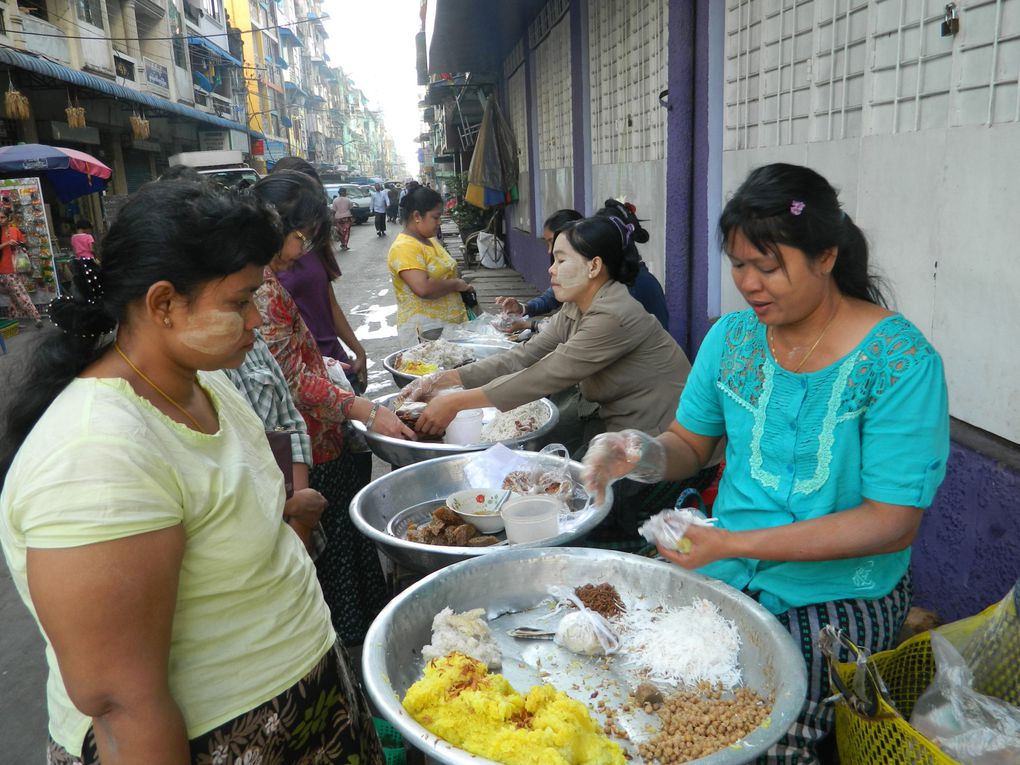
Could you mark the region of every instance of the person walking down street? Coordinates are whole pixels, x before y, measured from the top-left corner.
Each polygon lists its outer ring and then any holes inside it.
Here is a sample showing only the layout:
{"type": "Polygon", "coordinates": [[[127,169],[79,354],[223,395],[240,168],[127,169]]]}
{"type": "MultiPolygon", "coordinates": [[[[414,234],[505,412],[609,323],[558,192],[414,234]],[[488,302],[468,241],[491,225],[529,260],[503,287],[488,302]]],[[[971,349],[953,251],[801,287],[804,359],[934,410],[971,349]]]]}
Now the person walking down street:
{"type": "Polygon", "coordinates": [[[388,205],[387,206],[387,217],[389,222],[397,223],[400,195],[400,190],[393,184],[389,184],[387,190],[388,205]]]}
{"type": "Polygon", "coordinates": [[[305,421],[312,441],[314,467],[308,484],[323,495],[329,505],[321,518],[328,544],[316,562],[320,584],[339,636],[346,645],[360,644],[369,625],[389,599],[375,543],[356,530],[348,511],[350,501],[369,479],[361,472],[359,460],[345,437],[343,423],[351,418],[361,420],[372,431],[397,438],[414,438],[414,434],[388,409],[358,396],[330,378],[324,359],[294,300],[277,276],[328,240],[329,214],[322,202],[322,189],[310,176],[289,169],[272,173],[253,185],[254,196],[273,207],[283,221],[284,243],[269,264],[254,299],[263,319],[261,333],[287,379],[295,404],[305,421]]]}
{"type": "Polygon", "coordinates": [[[463,293],[475,294],[469,284],[459,276],[456,261],[437,239],[443,206],[441,197],[436,191],[420,187],[406,195],[401,208],[404,227],[391,246],[388,255],[388,267],[393,284],[397,303],[397,327],[401,340],[408,345],[418,344],[418,331],[439,323],[462,323],[469,320],[463,293]]]}
{"type": "Polygon", "coordinates": [[[333,201],[332,206],[335,228],[340,242],[341,250],[346,251],[350,249],[349,244],[350,234],[353,223],[352,203],[347,194],[347,189],[341,187],[333,201]]]}
{"type": "Polygon", "coordinates": [[[799,717],[761,763],[818,763],[817,744],[832,730],[834,713],[825,662],[815,646],[819,629],[829,623],[842,629],[851,641],[871,653],[893,648],[911,602],[910,546],[945,474],[950,445],[947,389],[941,357],[920,330],[903,316],[887,310],[868,267],[868,247],[863,233],[841,208],[836,192],[825,178],[807,167],[774,163],[752,171],[724,208],[718,228],[734,284],[750,308],[720,317],[703,341],[669,430],[655,438],[636,430],[607,434],[594,441],[585,458],[584,480],[597,496],[608,482],[623,476],[645,482],[684,478],[701,469],[725,436],[726,463],[712,511],[718,525],[689,527],[685,552],[658,547],[663,558],[743,590],[775,615],[803,652],[808,671],[808,697],[799,717]]]}
{"type": "Polygon", "coordinates": [[[11,302],[10,311],[11,318],[27,318],[35,321],[35,326],[40,329],[43,325],[38,310],[32,301],[26,288],[22,275],[17,272],[16,264],[17,256],[22,255],[27,259],[25,248],[26,239],[23,233],[16,225],[10,212],[3,209],[0,213],[0,292],[7,294],[11,302]]]}
{"type": "Polygon", "coordinates": [[[204,183],[171,181],[148,184],[130,197],[103,241],[103,265],[83,259],[75,291],[54,301],[45,350],[29,359],[22,382],[6,400],[0,468],[0,545],[17,589],[46,640],[49,765],[110,765],[157,762],[204,765],[229,757],[245,762],[383,765],[383,757],[366,699],[337,640],[313,565],[298,537],[283,521],[285,486],[259,418],[220,369],[241,365],[262,321],[252,299],[283,240],[276,216],[255,200],[216,190],[204,183]]]}
{"type": "Polygon", "coordinates": [[[374,216],[374,220],[377,236],[381,237],[386,235],[386,230],[387,210],[389,203],[389,199],[388,192],[383,188],[382,184],[376,183],[371,194],[371,211],[374,216]]]}

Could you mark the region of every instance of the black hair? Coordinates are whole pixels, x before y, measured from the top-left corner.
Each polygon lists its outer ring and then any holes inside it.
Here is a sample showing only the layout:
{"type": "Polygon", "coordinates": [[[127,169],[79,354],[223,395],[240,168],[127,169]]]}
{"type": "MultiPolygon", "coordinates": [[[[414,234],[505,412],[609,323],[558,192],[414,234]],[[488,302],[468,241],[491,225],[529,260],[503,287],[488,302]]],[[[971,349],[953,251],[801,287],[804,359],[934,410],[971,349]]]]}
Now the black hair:
{"type": "MultiPolygon", "coordinates": [[[[328,280],[332,282],[341,276],[341,272],[335,258],[329,237],[329,213],[326,217],[326,232],[315,240],[315,247],[314,251],[321,261],[326,272],[328,280]]],[[[319,188],[320,194],[327,196],[318,173],[312,165],[302,158],[294,156],[285,156],[275,163],[270,175],[278,174],[282,172],[294,172],[301,173],[315,181],[319,188]]]]}
{"type": "Polygon", "coordinates": [[[331,218],[325,203],[321,184],[307,174],[293,170],[279,170],[259,180],[249,191],[259,199],[274,208],[282,220],[284,237],[297,229],[310,229],[311,233],[310,237],[316,248],[322,248],[328,245],[331,218]]]}
{"type": "Polygon", "coordinates": [[[311,177],[322,186],[321,178],[315,168],[306,160],[300,157],[292,156],[285,156],[276,162],[270,172],[272,174],[281,171],[287,170],[300,172],[311,177]]]}
{"type": "Polygon", "coordinates": [[[428,212],[443,203],[441,195],[437,192],[426,187],[419,186],[406,194],[400,202],[400,216],[402,221],[406,222],[414,211],[423,216],[428,212]]]}
{"type": "Polygon", "coordinates": [[[58,395],[78,375],[106,351],[110,343],[107,333],[126,321],[130,305],[144,299],[152,284],[166,280],[183,296],[194,297],[206,283],[233,274],[250,265],[265,266],[280,249],[282,238],[276,216],[253,198],[217,190],[205,182],[163,181],[147,184],[129,198],[102,241],[102,270],[90,258],[81,261],[75,277],[75,296],[60,297],[51,304],[50,315],[59,329],[48,330],[39,340],[6,401],[0,450],[0,483],[6,476],[10,463],[32,428],[58,395]]]}
{"type": "Polygon", "coordinates": [[[339,187],[337,192],[337,196],[347,196],[347,189],[343,186],[339,187]]]}
{"type": "Polygon", "coordinates": [[[611,278],[628,286],[632,285],[640,270],[641,259],[634,242],[648,242],[648,233],[631,210],[615,200],[607,200],[606,205],[593,216],[567,224],[558,231],[557,238],[562,234],[576,251],[590,261],[596,256],[601,257],[611,278]]]}
{"type": "Polygon", "coordinates": [[[171,166],[161,173],[158,179],[160,181],[173,181],[178,180],[194,182],[204,182],[207,180],[194,168],[190,166],[180,164],[171,166]]]}
{"type": "Polygon", "coordinates": [[[91,231],[93,227],[90,221],[86,219],[80,219],[75,222],[75,229],[83,229],[89,231],[91,231]]]}
{"type": "Polygon", "coordinates": [[[879,305],[886,306],[879,279],[869,271],[869,250],[863,232],[841,208],[837,192],[825,178],[810,168],[782,163],[776,163],[757,168],[751,172],[726,205],[720,217],[719,232],[723,249],[728,250],[737,231],[742,233],[756,250],[773,254],[785,270],[780,245],[797,248],[810,260],[816,260],[832,247],[838,250],[832,274],[842,294],[879,305]]]}
{"type": "Polygon", "coordinates": [[[547,229],[555,234],[558,231],[567,224],[575,221],[580,220],[584,217],[581,213],[573,209],[561,209],[556,211],[546,218],[543,224],[543,230],[547,229]]]}

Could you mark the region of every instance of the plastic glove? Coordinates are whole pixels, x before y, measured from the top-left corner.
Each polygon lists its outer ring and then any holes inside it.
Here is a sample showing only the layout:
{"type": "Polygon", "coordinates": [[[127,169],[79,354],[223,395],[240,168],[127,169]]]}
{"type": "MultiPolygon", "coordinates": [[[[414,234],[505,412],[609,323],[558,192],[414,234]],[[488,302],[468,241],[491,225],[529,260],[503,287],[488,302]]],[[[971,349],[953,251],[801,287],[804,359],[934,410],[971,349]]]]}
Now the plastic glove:
{"type": "Polygon", "coordinates": [[[441,373],[433,373],[421,377],[413,381],[401,389],[398,399],[401,403],[406,402],[413,402],[417,401],[426,402],[430,401],[442,387],[440,384],[441,373]]]}
{"type": "Polygon", "coordinates": [[[524,319],[523,315],[519,313],[503,311],[497,318],[492,321],[492,326],[499,331],[505,333],[516,331],[522,327],[522,323],[524,319]]]}
{"type": "Polygon", "coordinates": [[[606,486],[624,477],[643,483],[655,483],[664,479],[666,470],[666,449],[655,437],[635,429],[626,429],[622,431],[601,434],[592,439],[584,459],[582,479],[589,494],[593,494],[599,504],[603,503],[606,486]]]}

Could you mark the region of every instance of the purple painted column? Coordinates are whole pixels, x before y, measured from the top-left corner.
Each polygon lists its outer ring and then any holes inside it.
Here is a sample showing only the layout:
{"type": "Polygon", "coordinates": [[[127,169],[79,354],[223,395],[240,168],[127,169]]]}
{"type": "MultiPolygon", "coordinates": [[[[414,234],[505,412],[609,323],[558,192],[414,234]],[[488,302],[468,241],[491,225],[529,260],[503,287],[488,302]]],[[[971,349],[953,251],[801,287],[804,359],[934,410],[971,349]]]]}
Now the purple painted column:
{"type": "Polygon", "coordinates": [[[711,234],[702,224],[708,215],[709,171],[709,48],[710,44],[709,7],[712,0],[695,0],[691,25],[694,29],[694,102],[692,132],[693,141],[692,212],[691,220],[696,222],[691,233],[689,325],[688,353],[693,358],[710,327],[708,302],[709,260],[710,255],[709,238],[711,234]]]}
{"type": "Polygon", "coordinates": [[[692,323],[690,295],[693,270],[691,254],[692,224],[692,175],[694,171],[692,141],[694,122],[695,29],[690,0],[669,0],[668,19],[668,67],[669,109],[667,121],[666,194],[667,202],[665,228],[666,253],[665,290],[670,316],[670,333],[691,356],[691,337],[692,323]]]}
{"type": "MultiPolygon", "coordinates": [[[[587,0],[571,0],[569,14],[571,45],[571,65],[570,69],[571,85],[572,143],[573,163],[573,207],[585,214],[590,214],[587,189],[590,182],[591,143],[588,126],[588,112],[590,93],[587,40],[587,0]]],[[[543,218],[553,211],[547,211],[539,217],[543,218]]]]}

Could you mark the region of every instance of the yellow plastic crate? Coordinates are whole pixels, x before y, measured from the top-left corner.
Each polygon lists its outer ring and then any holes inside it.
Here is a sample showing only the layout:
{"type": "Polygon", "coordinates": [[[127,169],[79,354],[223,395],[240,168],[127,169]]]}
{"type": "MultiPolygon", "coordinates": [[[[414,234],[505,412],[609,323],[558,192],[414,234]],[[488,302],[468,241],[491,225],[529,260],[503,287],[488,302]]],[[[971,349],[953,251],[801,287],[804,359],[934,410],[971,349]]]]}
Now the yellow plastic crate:
{"type": "Polygon", "coordinates": [[[0,334],[5,340],[9,340],[17,335],[19,331],[19,322],[16,320],[0,320],[0,334]]]}

